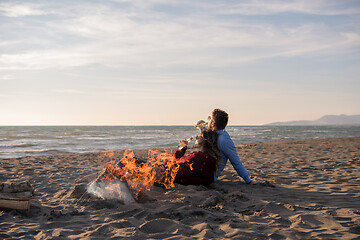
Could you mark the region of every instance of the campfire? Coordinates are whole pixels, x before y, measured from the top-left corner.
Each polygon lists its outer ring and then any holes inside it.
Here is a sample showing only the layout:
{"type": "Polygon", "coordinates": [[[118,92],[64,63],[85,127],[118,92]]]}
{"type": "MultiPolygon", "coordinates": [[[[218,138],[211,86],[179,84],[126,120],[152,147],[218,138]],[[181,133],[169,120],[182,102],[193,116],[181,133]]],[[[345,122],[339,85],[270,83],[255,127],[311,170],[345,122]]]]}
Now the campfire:
{"type": "Polygon", "coordinates": [[[90,183],[87,189],[88,193],[103,199],[117,199],[121,200],[125,203],[133,203],[138,198],[141,191],[150,191],[155,184],[165,187],[167,189],[174,187],[174,181],[179,168],[179,166],[173,154],[166,151],[162,152],[155,150],[149,150],[147,162],[138,160],[132,151],[125,151],[124,156],[120,161],[116,161],[113,151],[108,151],[103,153],[104,158],[108,159],[102,172],[94,181],[90,183]],[[165,160],[166,164],[162,164],[165,160]]]}

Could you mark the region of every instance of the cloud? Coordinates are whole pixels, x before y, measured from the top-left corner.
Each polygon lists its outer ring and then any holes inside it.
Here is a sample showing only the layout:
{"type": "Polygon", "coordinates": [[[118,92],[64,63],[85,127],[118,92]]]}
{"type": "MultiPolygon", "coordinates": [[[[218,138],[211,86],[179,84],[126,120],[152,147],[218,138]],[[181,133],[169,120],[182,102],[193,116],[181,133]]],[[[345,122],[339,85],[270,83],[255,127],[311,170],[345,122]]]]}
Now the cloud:
{"type": "Polygon", "coordinates": [[[28,4],[8,3],[0,3],[0,15],[3,15],[9,17],[20,17],[29,16],[42,15],[46,14],[45,12],[40,9],[42,5],[32,4],[28,4]]]}
{"type": "MultiPolygon", "coordinates": [[[[194,3],[189,1],[172,1],[154,0],[142,5],[143,1],[112,1],[116,3],[127,3],[128,5],[119,7],[110,5],[85,3],[72,6],[57,6],[44,5],[41,9],[34,7],[38,14],[45,12],[51,12],[58,17],[49,17],[47,22],[39,21],[35,32],[23,39],[4,39],[0,45],[0,49],[8,44],[16,42],[18,46],[27,46],[28,38],[33,42],[41,42],[46,44],[31,45],[18,51],[8,52],[4,51],[0,56],[1,69],[38,69],[74,67],[94,64],[119,68],[126,68],[148,66],[160,67],[175,66],[228,66],[277,57],[292,57],[306,55],[337,54],[351,50],[359,46],[359,34],[356,29],[350,28],[343,30],[323,22],[319,23],[298,23],[294,26],[287,26],[261,21],[242,21],[223,18],[221,14],[272,14],[282,12],[298,12],[315,14],[356,13],[358,8],[351,9],[347,6],[339,7],[332,0],[329,5],[324,1],[313,3],[305,1],[250,1],[228,4],[211,1],[207,5],[203,1],[194,3]],[[155,5],[169,5],[181,8],[190,9],[186,14],[156,10],[155,5]],[[202,11],[208,8],[212,11],[202,11]]],[[[11,29],[11,25],[6,25],[7,29],[11,29]]],[[[14,30],[20,32],[22,28],[14,30]]]]}
{"type": "Polygon", "coordinates": [[[201,28],[187,28],[182,25],[174,23],[155,23],[144,25],[133,22],[126,24],[113,25],[114,30],[93,28],[80,24],[69,26],[69,31],[76,29],[82,29],[81,35],[85,34],[91,39],[76,45],[33,50],[20,53],[0,55],[1,69],[33,69],[60,68],[82,66],[92,64],[99,64],[114,67],[126,67],[148,65],[161,66],[182,65],[205,66],[223,66],[249,62],[272,57],[289,56],[299,56],[310,53],[317,54],[327,54],[351,49],[359,45],[359,34],[348,32],[335,35],[331,32],[324,31],[319,34],[320,27],[316,25],[306,25],[295,28],[278,29],[274,27],[257,25],[234,29],[224,28],[213,26],[205,26],[201,28]],[[131,25],[138,30],[133,33],[131,25]]]}
{"type": "Polygon", "coordinates": [[[4,54],[0,55],[0,64],[1,62],[0,70],[10,70],[33,69],[61,68],[70,67],[81,66],[89,64],[93,62],[89,59],[87,54],[79,49],[75,49],[72,52],[72,49],[68,49],[65,51],[62,49],[52,49],[48,50],[35,50],[17,54],[4,54]]]}
{"type": "Polygon", "coordinates": [[[360,14],[360,3],[356,0],[343,1],[333,0],[319,0],[315,1],[299,0],[258,0],[236,1],[197,0],[199,1],[183,0],[174,0],[170,1],[162,0],[149,0],[145,2],[141,0],[112,0],[113,2],[124,3],[129,3],[138,9],[151,9],[155,6],[174,6],[178,7],[180,6],[188,8],[195,12],[200,13],[206,10],[209,15],[228,14],[255,15],[268,15],[282,13],[300,13],[304,14],[327,15],[360,14]]]}
{"type": "Polygon", "coordinates": [[[226,14],[232,14],[255,15],[266,15],[282,13],[300,13],[304,14],[325,15],[338,15],[359,14],[360,12],[359,3],[355,1],[349,1],[346,3],[334,0],[306,1],[297,0],[295,1],[267,0],[254,0],[252,1],[243,1],[234,4],[230,6],[225,4],[218,5],[217,8],[220,9],[219,13],[226,14]],[[353,7],[357,5],[359,7],[353,7]]]}
{"type": "Polygon", "coordinates": [[[0,81],[9,81],[15,79],[15,76],[8,74],[7,74],[3,76],[0,76],[0,81]]]}
{"type": "Polygon", "coordinates": [[[17,44],[21,44],[22,42],[21,40],[17,40],[15,41],[0,41],[0,47],[7,47],[12,46],[17,44]]]}

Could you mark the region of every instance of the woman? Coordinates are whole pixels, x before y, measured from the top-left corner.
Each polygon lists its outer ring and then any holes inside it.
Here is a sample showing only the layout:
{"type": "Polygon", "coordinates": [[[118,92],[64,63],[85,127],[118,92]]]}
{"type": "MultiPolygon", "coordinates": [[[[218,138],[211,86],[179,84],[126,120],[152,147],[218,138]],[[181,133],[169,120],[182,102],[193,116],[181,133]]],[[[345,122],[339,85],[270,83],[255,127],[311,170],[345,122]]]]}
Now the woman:
{"type": "MultiPolygon", "coordinates": [[[[191,148],[196,148],[193,152],[186,156],[184,156],[187,149],[187,147],[182,148],[182,149],[175,152],[175,156],[179,165],[179,169],[175,178],[174,182],[181,184],[188,185],[206,185],[210,184],[214,182],[214,176],[217,171],[218,163],[220,162],[221,158],[220,152],[217,146],[217,132],[210,130],[205,130],[196,139],[195,145],[191,148]]],[[[163,163],[166,165],[167,161],[163,163]]]]}
{"type": "MultiPolygon", "coordinates": [[[[214,182],[214,176],[218,169],[218,165],[221,160],[220,152],[217,146],[217,132],[210,130],[204,130],[196,139],[195,145],[190,148],[194,149],[193,152],[184,157],[187,147],[185,147],[180,150],[176,151],[174,155],[177,161],[179,167],[175,177],[174,182],[185,185],[207,185],[214,182]]],[[[143,160],[133,157],[132,158],[138,167],[138,171],[130,174],[127,171],[126,164],[121,161],[116,166],[111,168],[111,173],[111,177],[121,179],[126,175],[126,177],[130,182],[132,177],[142,177],[138,174],[142,172],[142,168],[149,168],[150,164],[143,160]]],[[[163,181],[166,177],[167,173],[166,169],[168,164],[171,165],[170,161],[164,161],[164,163],[160,165],[155,165],[151,167],[155,170],[151,173],[156,173],[156,183],[163,184],[163,181]]],[[[110,169],[106,169],[103,173],[104,176],[110,169]]]]}

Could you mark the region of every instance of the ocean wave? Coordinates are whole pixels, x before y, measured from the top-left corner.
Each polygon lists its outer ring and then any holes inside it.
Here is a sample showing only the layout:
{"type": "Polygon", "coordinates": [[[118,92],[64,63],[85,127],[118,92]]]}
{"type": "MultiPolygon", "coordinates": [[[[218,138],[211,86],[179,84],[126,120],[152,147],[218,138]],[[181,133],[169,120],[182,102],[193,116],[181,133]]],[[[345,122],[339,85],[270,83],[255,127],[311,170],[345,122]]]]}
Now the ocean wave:
{"type": "Polygon", "coordinates": [[[76,137],[77,140],[116,140],[116,138],[114,137],[105,137],[93,136],[90,136],[86,137],[76,137]]]}
{"type": "Polygon", "coordinates": [[[305,130],[302,132],[307,133],[328,133],[331,131],[325,130],[305,130]]]}
{"type": "MultiPolygon", "coordinates": [[[[58,154],[88,152],[98,152],[107,149],[121,150],[132,149],[142,149],[176,147],[179,140],[198,135],[198,131],[192,126],[136,126],[132,127],[128,126],[96,127],[60,127],[0,127],[0,158],[58,154]]],[[[360,136],[360,127],[345,127],[337,128],[324,126],[320,127],[308,126],[310,127],[287,127],[241,126],[230,126],[226,129],[236,145],[240,144],[258,142],[264,142],[293,139],[315,138],[322,137],[337,137],[360,136]]]]}
{"type": "Polygon", "coordinates": [[[9,140],[14,140],[27,138],[29,138],[20,134],[18,135],[5,135],[6,139],[9,140]]]}
{"type": "Polygon", "coordinates": [[[49,155],[63,154],[72,153],[69,151],[53,149],[45,148],[43,149],[25,149],[9,151],[0,151],[0,158],[10,158],[26,156],[30,156],[49,155]]]}
{"type": "Polygon", "coordinates": [[[22,148],[25,147],[29,147],[38,146],[35,144],[27,143],[21,142],[21,143],[5,144],[0,144],[0,147],[7,148],[22,147],[22,148]]]}
{"type": "Polygon", "coordinates": [[[37,153],[51,151],[56,151],[58,150],[50,149],[24,149],[20,150],[18,150],[6,151],[2,152],[5,153],[30,153],[35,152],[37,153]]]}

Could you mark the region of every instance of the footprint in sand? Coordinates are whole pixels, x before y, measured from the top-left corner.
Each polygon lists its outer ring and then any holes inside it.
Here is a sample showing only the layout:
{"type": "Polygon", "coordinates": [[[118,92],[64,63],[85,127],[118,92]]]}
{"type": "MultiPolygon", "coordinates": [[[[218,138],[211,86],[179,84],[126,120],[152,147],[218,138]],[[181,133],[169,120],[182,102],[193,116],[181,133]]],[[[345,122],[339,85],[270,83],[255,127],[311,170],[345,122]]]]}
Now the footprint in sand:
{"type": "Polygon", "coordinates": [[[139,228],[142,232],[149,233],[170,233],[175,231],[178,230],[179,226],[179,224],[175,221],[174,221],[167,219],[163,218],[165,219],[158,219],[152,220],[141,225],[139,228]]]}

